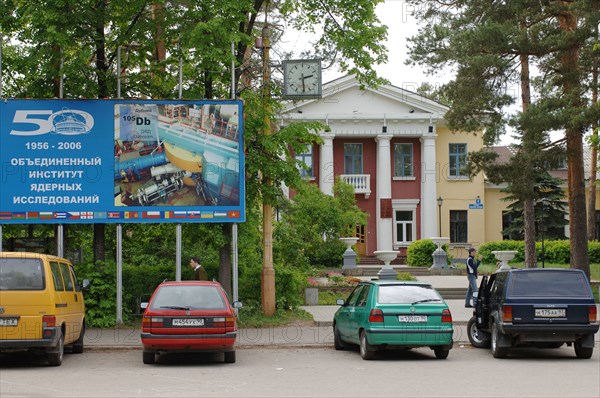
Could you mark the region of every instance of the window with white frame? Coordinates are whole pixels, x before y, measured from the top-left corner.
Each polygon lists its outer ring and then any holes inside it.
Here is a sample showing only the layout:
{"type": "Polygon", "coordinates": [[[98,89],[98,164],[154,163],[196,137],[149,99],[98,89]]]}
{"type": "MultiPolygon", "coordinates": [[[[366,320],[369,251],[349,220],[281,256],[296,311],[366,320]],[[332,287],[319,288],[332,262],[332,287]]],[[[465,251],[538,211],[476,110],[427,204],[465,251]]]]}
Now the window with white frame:
{"type": "Polygon", "coordinates": [[[358,174],[362,174],[363,153],[362,148],[362,144],[358,143],[351,143],[347,144],[344,144],[344,174],[354,175],[358,174]]]}
{"type": "Polygon", "coordinates": [[[468,177],[465,172],[465,168],[467,160],[467,144],[461,143],[450,143],[449,146],[449,177],[468,177]]]}
{"type": "Polygon", "coordinates": [[[419,201],[418,199],[392,199],[393,217],[393,231],[394,247],[407,246],[416,239],[416,233],[417,229],[416,222],[416,212],[419,201]]]}
{"type": "Polygon", "coordinates": [[[413,145],[410,143],[395,143],[394,146],[394,177],[413,177],[413,145]]]}
{"type": "Polygon", "coordinates": [[[304,151],[296,153],[295,157],[298,162],[297,166],[301,176],[307,178],[314,177],[313,164],[313,149],[312,145],[307,145],[304,151]],[[301,167],[303,163],[306,167],[301,167]]]}

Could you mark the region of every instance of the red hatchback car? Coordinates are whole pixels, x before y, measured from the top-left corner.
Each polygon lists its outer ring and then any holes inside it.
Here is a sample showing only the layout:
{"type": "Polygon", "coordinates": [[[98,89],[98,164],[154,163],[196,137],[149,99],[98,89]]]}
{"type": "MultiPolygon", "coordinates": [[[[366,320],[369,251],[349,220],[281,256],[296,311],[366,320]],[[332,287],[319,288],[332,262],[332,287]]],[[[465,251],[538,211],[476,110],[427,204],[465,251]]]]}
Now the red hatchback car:
{"type": "MultiPolygon", "coordinates": [[[[184,281],[176,282],[162,282],[156,289],[148,303],[142,303],[142,308],[145,308],[142,321],[143,364],[154,364],[157,354],[177,352],[223,352],[225,363],[232,363],[236,362],[235,349],[237,333],[237,325],[235,312],[220,284],[216,282],[200,281],[184,281]]],[[[241,307],[241,303],[235,302],[235,308],[241,307]]]]}

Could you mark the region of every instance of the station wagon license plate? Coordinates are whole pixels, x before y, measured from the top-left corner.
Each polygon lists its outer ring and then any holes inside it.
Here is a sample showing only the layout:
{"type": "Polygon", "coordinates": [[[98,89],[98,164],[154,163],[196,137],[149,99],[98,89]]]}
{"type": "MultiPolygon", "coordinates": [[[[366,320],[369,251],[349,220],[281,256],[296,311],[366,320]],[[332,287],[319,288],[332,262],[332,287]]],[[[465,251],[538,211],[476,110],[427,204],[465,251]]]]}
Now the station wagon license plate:
{"type": "Polygon", "coordinates": [[[426,323],[428,320],[428,316],[426,315],[399,315],[398,319],[400,323],[426,323]]]}
{"type": "Polygon", "coordinates": [[[564,309],[535,309],[535,317],[550,318],[565,317],[566,315],[566,310],[564,309]]]}
{"type": "Polygon", "coordinates": [[[191,327],[204,326],[204,319],[182,319],[174,318],[176,319],[172,319],[172,325],[174,326],[187,327],[191,327]]]}
{"type": "Polygon", "coordinates": [[[17,326],[18,324],[18,318],[0,318],[0,326],[17,326]]]}

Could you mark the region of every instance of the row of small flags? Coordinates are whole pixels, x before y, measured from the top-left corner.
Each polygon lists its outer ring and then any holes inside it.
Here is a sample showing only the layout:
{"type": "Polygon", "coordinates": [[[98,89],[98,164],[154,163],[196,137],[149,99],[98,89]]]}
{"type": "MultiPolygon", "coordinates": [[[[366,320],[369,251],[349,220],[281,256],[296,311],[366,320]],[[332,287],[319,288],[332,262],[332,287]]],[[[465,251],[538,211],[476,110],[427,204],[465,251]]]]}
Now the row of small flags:
{"type": "Polygon", "coordinates": [[[98,219],[190,219],[197,218],[202,219],[223,218],[227,218],[231,219],[240,218],[240,211],[214,211],[210,212],[192,211],[123,211],[93,212],[90,211],[86,212],[0,212],[0,220],[51,220],[56,219],[75,220],[98,219]]]}

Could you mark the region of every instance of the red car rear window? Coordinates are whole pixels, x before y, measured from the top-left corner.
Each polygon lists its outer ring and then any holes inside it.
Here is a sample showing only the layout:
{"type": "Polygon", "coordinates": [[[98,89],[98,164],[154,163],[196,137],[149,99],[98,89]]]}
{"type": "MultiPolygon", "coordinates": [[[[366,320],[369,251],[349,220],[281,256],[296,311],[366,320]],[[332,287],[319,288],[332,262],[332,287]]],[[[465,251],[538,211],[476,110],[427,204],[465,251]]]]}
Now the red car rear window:
{"type": "Polygon", "coordinates": [[[189,286],[173,285],[166,285],[159,288],[154,297],[151,304],[151,308],[155,309],[179,307],[184,307],[192,309],[223,309],[227,308],[227,303],[217,286],[209,286],[193,285],[189,286]]]}

